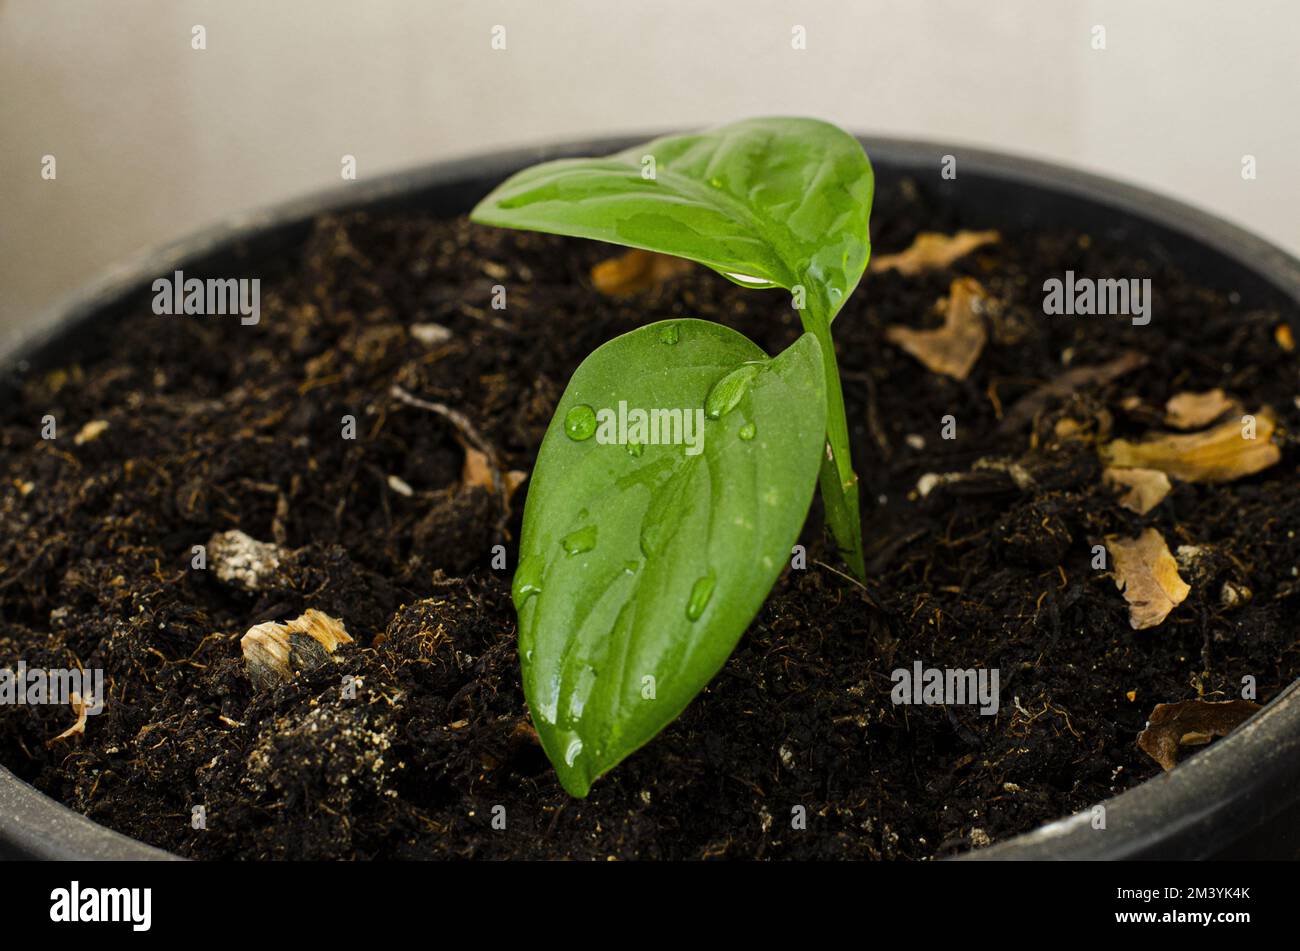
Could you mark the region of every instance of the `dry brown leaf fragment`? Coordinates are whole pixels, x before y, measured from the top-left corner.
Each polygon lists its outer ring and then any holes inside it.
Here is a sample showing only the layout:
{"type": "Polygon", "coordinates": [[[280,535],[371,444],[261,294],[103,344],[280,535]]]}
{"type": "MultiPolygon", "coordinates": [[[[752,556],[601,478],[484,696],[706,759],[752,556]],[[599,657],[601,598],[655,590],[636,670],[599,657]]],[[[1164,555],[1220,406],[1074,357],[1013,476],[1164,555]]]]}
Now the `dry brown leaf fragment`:
{"type": "Polygon", "coordinates": [[[1114,535],[1106,536],[1106,546],[1113,560],[1115,583],[1129,605],[1130,625],[1135,631],[1160,625],[1173,609],[1182,602],[1190,591],[1190,586],[1178,575],[1178,565],[1161,534],[1154,529],[1147,528],[1136,538],[1124,539],[1114,535]]]}
{"type": "Polygon", "coordinates": [[[1191,434],[1154,434],[1140,442],[1117,439],[1101,448],[1103,462],[1112,467],[1157,469],[1171,476],[1190,482],[1228,482],[1259,472],[1277,463],[1281,457],[1280,449],[1270,441],[1276,427],[1271,413],[1266,408],[1253,416],[1243,416],[1241,421],[1229,420],[1203,432],[1191,434]]]}
{"type": "Polygon", "coordinates": [[[637,249],[633,249],[621,255],[602,261],[591,269],[591,279],[597,290],[606,295],[620,297],[640,293],[688,272],[693,268],[692,262],[679,257],[637,249]]]}
{"type": "Polygon", "coordinates": [[[1274,334],[1275,342],[1286,352],[1290,353],[1295,351],[1296,346],[1293,332],[1288,324],[1283,323],[1278,325],[1275,329],[1274,334]]]}
{"type": "Polygon", "coordinates": [[[931,330],[916,330],[906,326],[894,325],[886,329],[886,339],[899,346],[926,366],[929,370],[961,380],[966,378],[983,350],[987,337],[983,316],[988,296],[983,287],[972,278],[958,278],[951,283],[943,327],[931,330]]]}
{"type": "Polygon", "coordinates": [[[1168,425],[1181,430],[1197,429],[1215,422],[1230,411],[1241,409],[1240,404],[1228,397],[1222,389],[1217,388],[1204,392],[1185,392],[1177,394],[1167,401],[1165,420],[1168,425]]]}
{"type": "Polygon", "coordinates": [[[495,491],[495,483],[494,470],[486,453],[480,451],[470,446],[465,446],[465,457],[462,472],[462,483],[467,488],[481,488],[490,492],[495,491]]]}
{"type": "Polygon", "coordinates": [[[507,500],[513,499],[514,495],[527,479],[529,475],[528,471],[518,470],[511,470],[506,473],[504,478],[505,484],[505,489],[507,500]]]}
{"type": "Polygon", "coordinates": [[[1220,701],[1190,700],[1156,705],[1143,732],[1138,736],[1137,745],[1166,771],[1173,769],[1177,762],[1177,754],[1180,747],[1205,744],[1215,737],[1225,736],[1260,709],[1260,705],[1252,701],[1240,700],[1220,701]]]}
{"type": "Polygon", "coordinates": [[[1167,475],[1159,470],[1140,468],[1105,468],[1102,474],[1104,485],[1121,494],[1119,501],[1120,505],[1140,515],[1145,515],[1161,502],[1168,495],[1172,487],[1167,475]]]}
{"type": "Polygon", "coordinates": [[[913,276],[926,270],[944,268],[981,246],[999,241],[1001,236],[994,230],[976,231],[962,230],[952,235],[933,232],[920,232],[908,248],[899,253],[879,256],[871,260],[870,271],[878,273],[894,269],[906,276],[913,276]]]}

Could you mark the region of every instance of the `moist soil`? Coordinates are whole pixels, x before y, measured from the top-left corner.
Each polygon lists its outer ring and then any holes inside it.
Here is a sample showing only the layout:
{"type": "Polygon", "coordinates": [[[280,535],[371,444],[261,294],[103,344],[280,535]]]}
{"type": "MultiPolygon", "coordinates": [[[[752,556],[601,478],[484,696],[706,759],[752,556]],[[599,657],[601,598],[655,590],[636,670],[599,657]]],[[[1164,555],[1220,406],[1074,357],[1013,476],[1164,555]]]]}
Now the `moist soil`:
{"type": "MultiPolygon", "coordinates": [[[[701,269],[627,300],[603,296],[591,286],[591,266],[617,252],[607,246],[396,213],[321,218],[298,250],[264,262],[261,319],[154,316],[148,302],[68,340],[56,366],[11,381],[0,411],[0,666],[104,668],[110,697],[81,733],[55,740],[77,720],[70,706],[12,706],[0,714],[0,762],[50,796],[122,833],[192,858],[931,858],[969,851],[1087,807],[1161,771],[1134,743],[1155,703],[1237,697],[1247,675],[1265,702],[1300,673],[1295,613],[1300,600],[1297,357],[1279,344],[1278,327],[1296,314],[1244,308],[1231,288],[1203,289],[1158,248],[1096,233],[1004,231],[1002,241],[921,276],[871,272],[835,323],[864,512],[869,580],[864,587],[842,576],[815,502],[803,535],[808,567],[786,571],[723,670],[675,723],[576,800],[563,793],[535,739],[520,686],[509,571],[491,567],[497,542],[514,564],[526,482],[505,514],[499,496],[462,479],[466,454],[449,419],[393,398],[391,386],[461,412],[511,470],[528,471],[566,380],[600,343],[658,318],[698,315],[740,329],[774,354],[799,333],[785,294],[741,289],[701,269]],[[1172,394],[1216,388],[1278,416],[1282,461],[1260,474],[1222,485],[1181,484],[1147,517],[1125,510],[1102,484],[1096,439],[1146,433],[1172,394]],[[1092,547],[1110,533],[1133,537],[1151,525],[1171,546],[1198,545],[1188,598],[1157,628],[1134,631],[1112,573],[1092,568],[1092,547]],[[938,326],[936,306],[958,274],[976,277],[993,296],[988,346],[965,382],[936,375],[884,338],[887,325],[938,326]],[[253,623],[294,618],[310,607],[341,619],[355,639],[332,663],[267,691],[253,688],[238,641],[253,623]],[[1069,269],[1080,275],[1152,278],[1155,318],[1145,327],[1124,318],[1043,317],[1042,282],[1069,269]],[[999,669],[1001,709],[893,704],[891,670],[925,666],[999,669]],[[275,573],[249,592],[192,567],[193,547],[234,528],[287,552],[275,573]],[[1036,401],[1032,394],[1070,369],[1103,364],[1136,349],[1147,363],[1113,380],[1036,401]],[[975,471],[975,477],[918,495],[923,474],[975,471]],[[1229,607],[1221,595],[1226,581],[1252,593],[1229,607]],[[1032,480],[1015,480],[993,460],[1015,460],[1032,480]],[[442,342],[411,327],[435,322],[451,332],[442,342]],[[57,418],[58,439],[40,438],[44,415],[57,418]],[[96,438],[73,439],[96,419],[109,424],[96,438]],[[507,308],[491,308],[494,284],[507,288],[507,308]],[[356,439],[341,438],[343,416],[356,417],[356,439]],[[806,829],[791,828],[796,806],[806,810],[806,829]],[[939,438],[950,413],[957,438],[939,438]]],[[[1003,222],[959,220],[914,181],[884,185],[872,224],[877,254],[904,249],[918,232],[997,227],[1003,222]]]]}

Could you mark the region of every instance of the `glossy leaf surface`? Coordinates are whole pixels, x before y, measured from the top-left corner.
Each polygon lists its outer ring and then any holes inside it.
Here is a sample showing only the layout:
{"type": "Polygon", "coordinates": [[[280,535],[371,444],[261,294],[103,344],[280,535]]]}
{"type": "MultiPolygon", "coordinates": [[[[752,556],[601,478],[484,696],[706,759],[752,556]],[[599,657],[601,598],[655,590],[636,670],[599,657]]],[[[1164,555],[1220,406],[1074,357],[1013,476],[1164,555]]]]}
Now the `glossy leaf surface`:
{"type": "Polygon", "coordinates": [[[567,791],[585,797],[593,780],[629,755],[675,718],[721,667],[780,575],[807,515],[824,447],[826,405],[820,347],[809,333],[773,360],[740,333],[710,322],[682,319],[649,325],[606,343],[585,360],[570,381],[543,442],[529,488],[514,592],[525,691],[538,734],[567,791]],[[637,410],[646,412],[646,428],[639,429],[637,410]]]}

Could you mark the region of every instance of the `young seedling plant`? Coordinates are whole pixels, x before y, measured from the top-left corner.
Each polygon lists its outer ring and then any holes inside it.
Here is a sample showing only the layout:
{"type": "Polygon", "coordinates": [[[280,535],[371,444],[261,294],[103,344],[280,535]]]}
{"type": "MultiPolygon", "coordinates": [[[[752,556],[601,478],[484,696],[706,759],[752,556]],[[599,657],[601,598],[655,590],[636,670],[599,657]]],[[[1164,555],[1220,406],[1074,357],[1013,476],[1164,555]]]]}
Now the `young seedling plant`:
{"type": "Polygon", "coordinates": [[[474,209],[471,220],[491,225],[581,237],[690,259],[745,287],[789,290],[805,333],[773,358],[740,333],[707,321],[685,318],[653,323],[607,342],[585,359],[570,380],[540,448],[525,506],[518,567],[512,585],[525,694],[543,747],[568,793],[584,798],[592,783],[668,725],[721,668],[788,561],[819,483],[831,533],[852,574],[865,576],[858,496],[831,325],[867,267],[873,173],[859,142],[833,125],[801,117],[747,120],[701,133],[663,137],[608,157],[555,160],[521,171],[499,186],[474,209]],[[650,438],[683,431],[690,440],[650,438]]]}

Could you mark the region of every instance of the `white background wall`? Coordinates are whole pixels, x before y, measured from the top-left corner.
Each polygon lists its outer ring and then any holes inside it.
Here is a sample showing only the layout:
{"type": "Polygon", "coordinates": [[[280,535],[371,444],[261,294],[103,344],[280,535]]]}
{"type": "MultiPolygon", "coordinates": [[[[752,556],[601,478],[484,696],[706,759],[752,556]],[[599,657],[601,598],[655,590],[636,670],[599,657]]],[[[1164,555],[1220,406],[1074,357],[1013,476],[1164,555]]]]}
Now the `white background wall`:
{"type": "Polygon", "coordinates": [[[342,154],[357,155],[360,177],[498,146],[652,128],[689,127],[760,114],[814,114],[858,131],[947,140],[1060,160],[1156,188],[1219,213],[1300,254],[1300,1],[1277,0],[545,0],[0,0],[0,334],[9,333],[114,261],[242,210],[338,182],[342,154]],[[41,156],[57,156],[57,181],[41,181],[41,156]],[[508,49],[492,51],[489,33],[498,24],[506,26],[508,49]],[[1241,158],[1257,156],[1258,180],[1242,181],[1241,158]],[[191,50],[192,25],[207,27],[207,50],[191,50]],[[807,50],[790,49],[794,25],[806,27],[807,50]],[[1092,50],[1092,27],[1105,26],[1107,50],[1092,50]]]}

